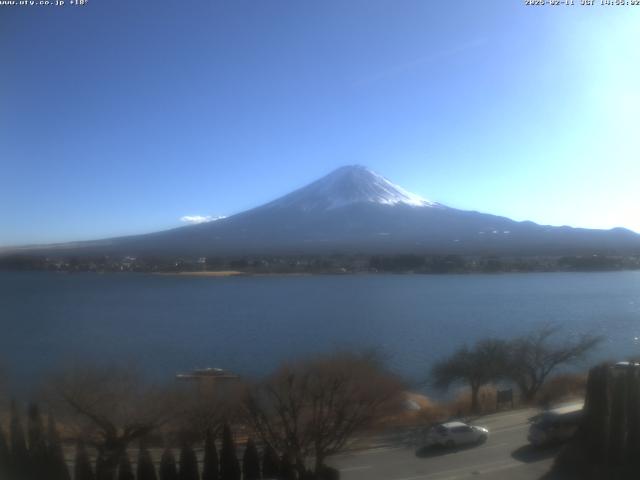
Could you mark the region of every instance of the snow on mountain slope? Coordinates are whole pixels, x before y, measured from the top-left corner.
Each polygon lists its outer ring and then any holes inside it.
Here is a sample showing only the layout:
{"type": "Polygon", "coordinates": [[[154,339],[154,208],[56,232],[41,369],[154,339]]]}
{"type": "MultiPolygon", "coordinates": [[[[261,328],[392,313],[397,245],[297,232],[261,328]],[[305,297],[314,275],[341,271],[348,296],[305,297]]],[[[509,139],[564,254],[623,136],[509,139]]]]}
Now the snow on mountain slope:
{"type": "Polygon", "coordinates": [[[308,185],[274,201],[264,206],[264,208],[291,208],[303,211],[331,210],[349,205],[358,204],[404,205],[415,207],[437,207],[444,208],[444,206],[421,197],[404,189],[365,167],[356,165],[342,167],[322,178],[308,185]]]}

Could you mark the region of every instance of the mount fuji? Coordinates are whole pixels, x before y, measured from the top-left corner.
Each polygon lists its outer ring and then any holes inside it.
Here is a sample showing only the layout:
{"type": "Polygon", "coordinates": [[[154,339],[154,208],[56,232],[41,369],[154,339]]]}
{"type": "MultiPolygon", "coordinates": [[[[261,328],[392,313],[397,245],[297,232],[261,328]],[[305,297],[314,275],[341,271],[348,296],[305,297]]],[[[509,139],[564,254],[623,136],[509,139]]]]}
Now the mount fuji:
{"type": "Polygon", "coordinates": [[[78,243],[26,248],[21,252],[54,255],[127,255],[136,256],[155,255],[178,256],[289,255],[347,253],[376,254],[414,253],[480,255],[526,255],[609,254],[640,254],[640,235],[622,228],[602,230],[546,226],[527,221],[518,222],[504,217],[452,208],[409,192],[378,174],[362,166],[347,166],[338,169],[317,181],[262,206],[215,221],[149,234],[78,243]]]}

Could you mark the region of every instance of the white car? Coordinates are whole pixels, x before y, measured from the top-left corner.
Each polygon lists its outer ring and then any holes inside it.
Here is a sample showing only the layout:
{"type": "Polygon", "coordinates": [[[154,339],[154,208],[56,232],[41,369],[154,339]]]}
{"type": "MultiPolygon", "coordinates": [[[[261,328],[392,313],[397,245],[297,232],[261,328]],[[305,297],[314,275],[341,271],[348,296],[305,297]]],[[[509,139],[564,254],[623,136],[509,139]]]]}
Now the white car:
{"type": "Polygon", "coordinates": [[[483,427],[470,425],[459,421],[450,422],[439,424],[429,429],[426,436],[426,446],[440,446],[450,448],[458,446],[482,443],[487,440],[489,433],[488,429],[483,427]]]}

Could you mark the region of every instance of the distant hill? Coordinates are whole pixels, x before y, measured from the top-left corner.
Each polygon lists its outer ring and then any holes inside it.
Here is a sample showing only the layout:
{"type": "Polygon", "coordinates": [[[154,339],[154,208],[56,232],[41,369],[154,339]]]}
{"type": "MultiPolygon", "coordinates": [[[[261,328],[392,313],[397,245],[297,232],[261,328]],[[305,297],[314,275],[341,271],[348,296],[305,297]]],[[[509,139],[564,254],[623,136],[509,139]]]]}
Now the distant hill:
{"type": "Polygon", "coordinates": [[[189,256],[286,255],[346,253],[379,254],[419,253],[424,254],[496,255],[573,255],[606,254],[623,255],[640,253],[640,235],[623,228],[604,230],[546,226],[527,221],[517,222],[507,218],[478,212],[455,209],[423,198],[407,191],[378,174],[362,166],[345,166],[302,188],[262,206],[216,221],[148,234],[94,241],[18,248],[6,253],[19,253],[56,256],[71,255],[189,256]]]}

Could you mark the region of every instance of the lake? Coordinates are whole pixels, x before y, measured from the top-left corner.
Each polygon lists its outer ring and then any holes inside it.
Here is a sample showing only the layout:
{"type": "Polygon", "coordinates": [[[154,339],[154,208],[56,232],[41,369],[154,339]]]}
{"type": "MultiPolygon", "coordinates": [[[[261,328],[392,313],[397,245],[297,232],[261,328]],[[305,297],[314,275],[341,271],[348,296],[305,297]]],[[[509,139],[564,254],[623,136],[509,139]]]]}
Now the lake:
{"type": "Polygon", "coordinates": [[[159,379],[170,379],[176,372],[197,367],[222,367],[250,377],[267,373],[283,360],[342,347],[355,348],[379,348],[388,355],[390,367],[415,382],[424,378],[432,363],[464,344],[488,336],[512,337],[544,322],[556,322],[564,327],[563,339],[586,331],[604,335],[607,339],[594,355],[593,360],[640,353],[640,272],[473,275],[399,275],[277,276],[209,278],[165,275],[26,272],[0,272],[0,360],[17,386],[31,386],[49,372],[79,361],[124,361],[137,363],[142,370],[159,379]]]}

